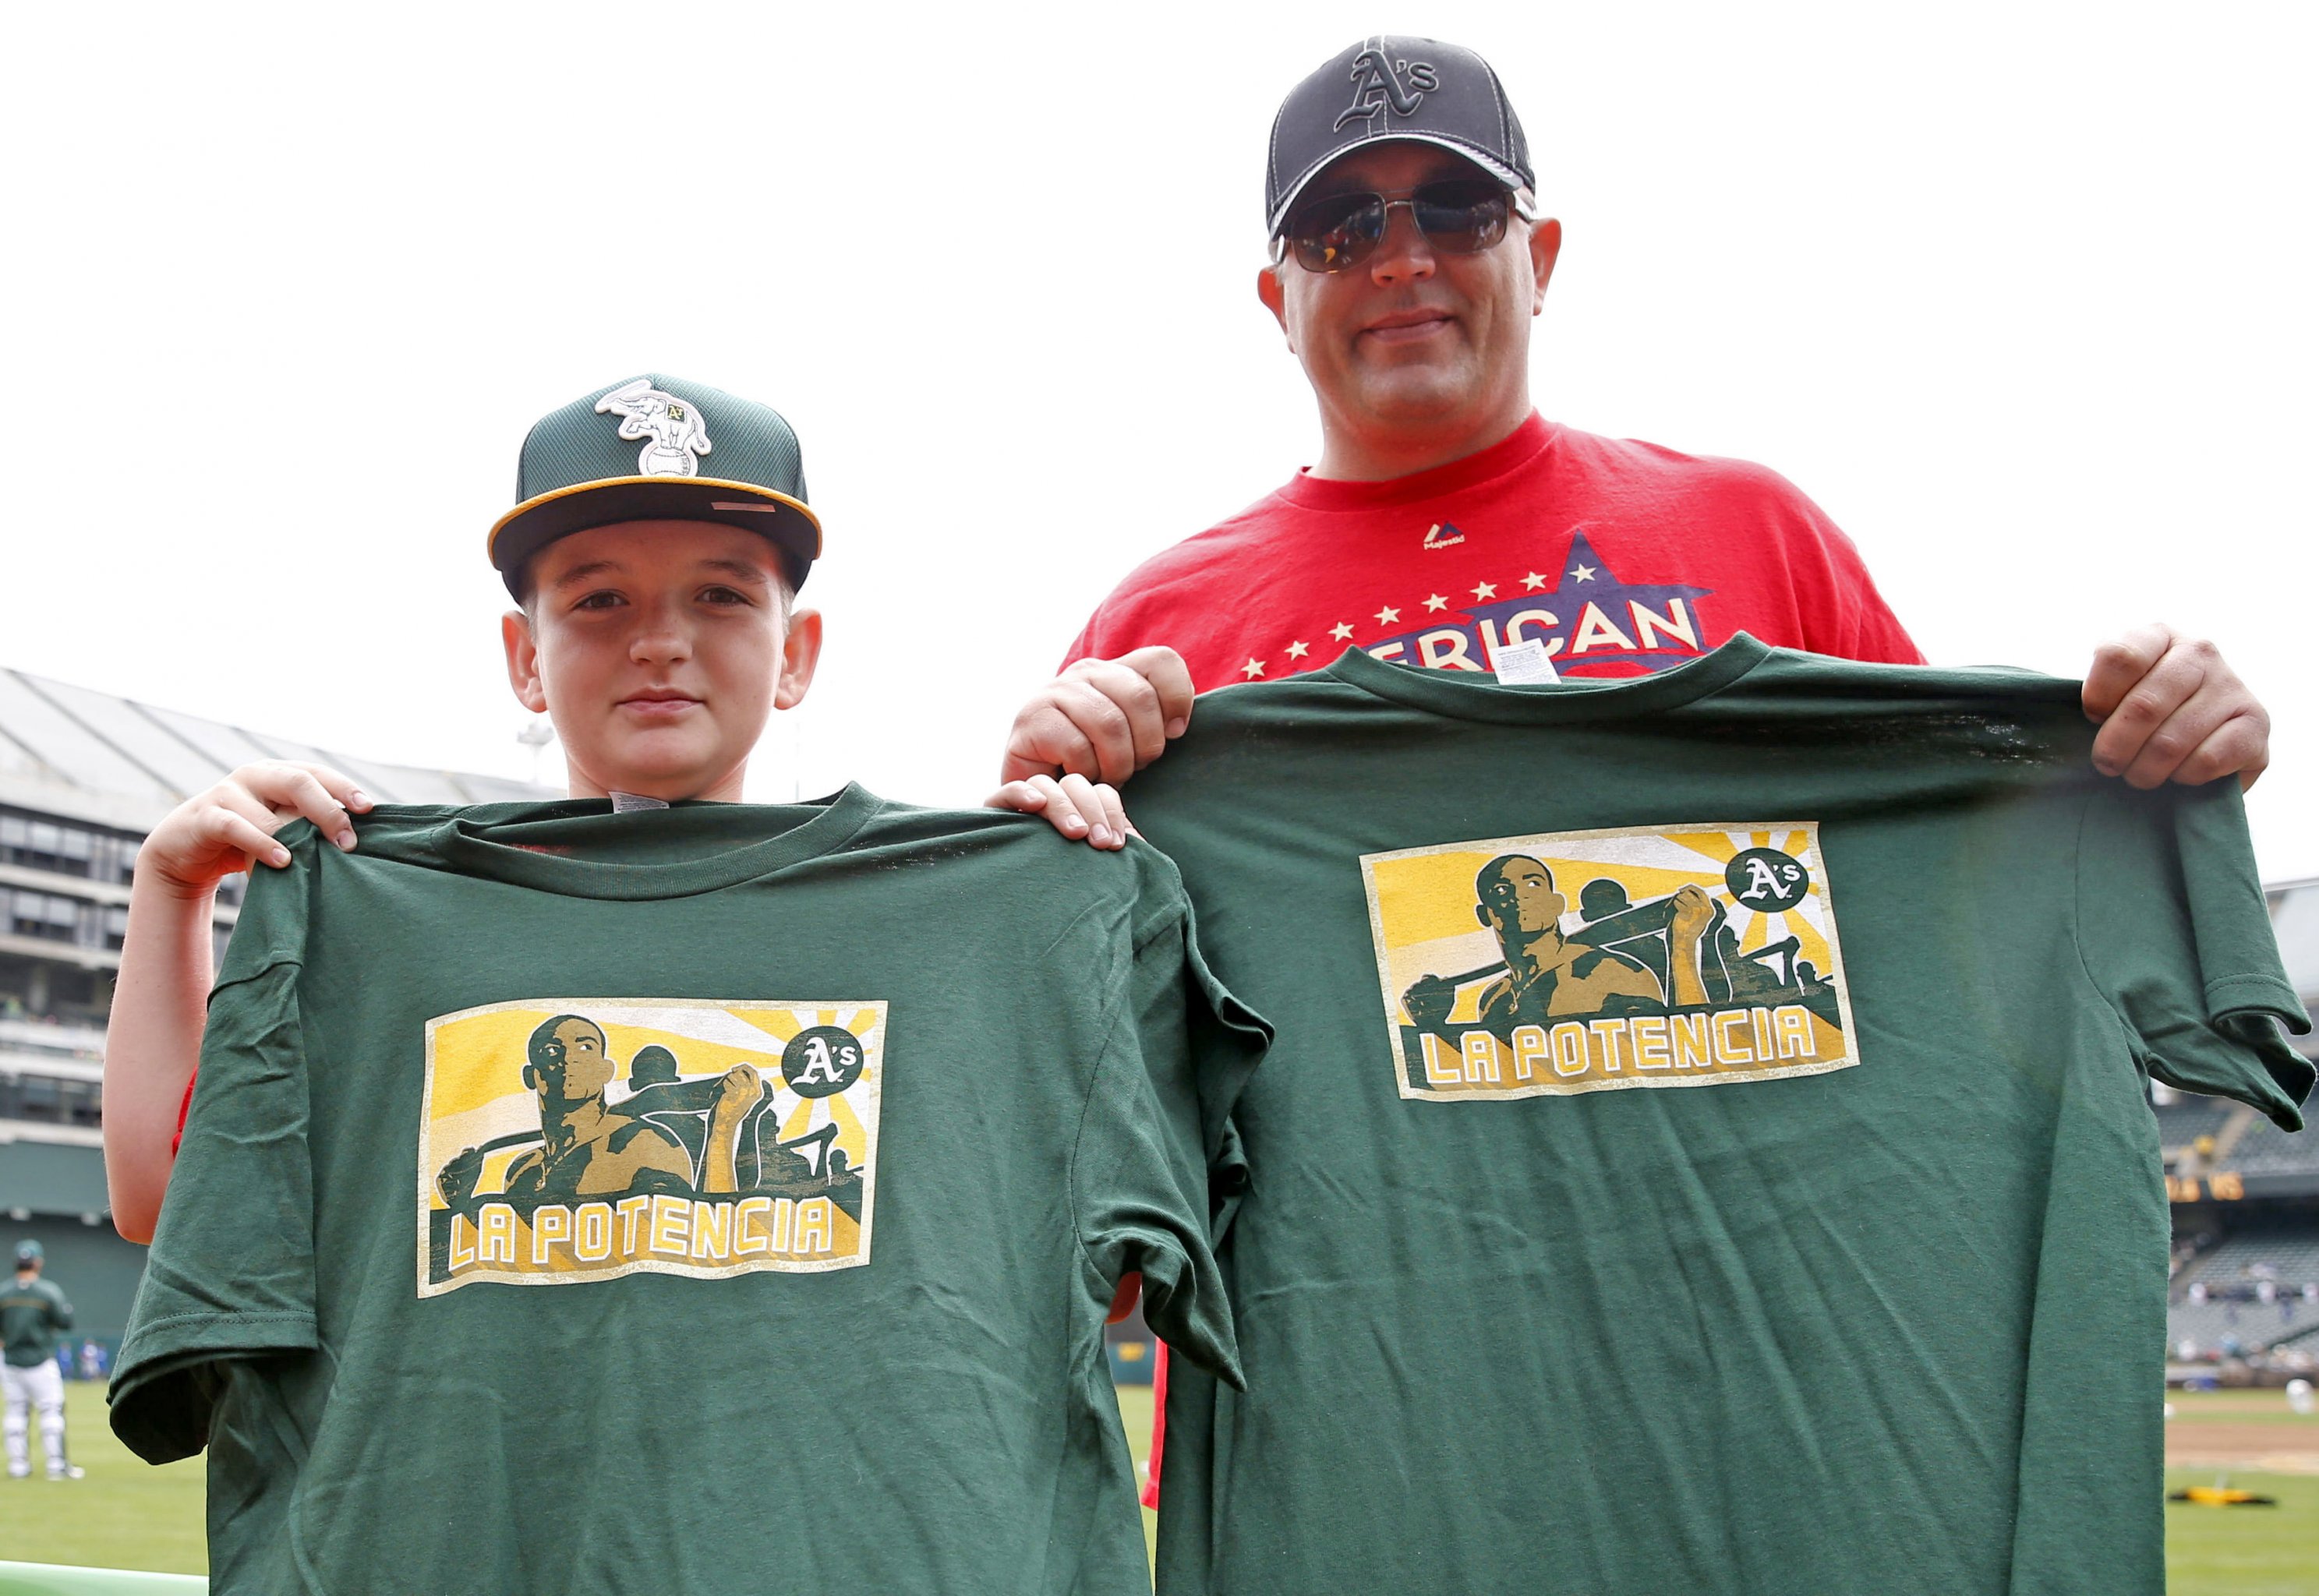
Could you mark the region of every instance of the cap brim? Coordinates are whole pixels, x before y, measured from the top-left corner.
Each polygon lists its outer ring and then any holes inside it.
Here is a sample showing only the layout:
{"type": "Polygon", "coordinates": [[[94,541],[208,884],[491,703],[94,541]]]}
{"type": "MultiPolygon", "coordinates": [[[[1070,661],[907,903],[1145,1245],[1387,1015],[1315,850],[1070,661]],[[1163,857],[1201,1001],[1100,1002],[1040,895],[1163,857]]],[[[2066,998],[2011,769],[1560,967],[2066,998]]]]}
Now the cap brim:
{"type": "Polygon", "coordinates": [[[1323,171],[1346,156],[1373,145],[1392,142],[1415,142],[1431,145],[1462,157],[1517,193],[1531,185],[1528,179],[1481,148],[1448,136],[1416,131],[1395,131],[1389,134],[1351,141],[1333,150],[1311,166],[1289,185],[1269,220],[1268,238],[1279,238],[1288,217],[1306,186],[1323,171]]]}
{"type": "Polygon", "coordinates": [[[639,475],[581,483],[538,495],[518,505],[492,527],[486,545],[491,560],[514,592],[523,564],[546,545],[571,534],[618,522],[661,519],[696,520],[730,525],[760,534],[782,552],[792,588],[800,588],[822,548],[822,532],[817,518],[804,501],[755,484],[711,478],[639,475]]]}

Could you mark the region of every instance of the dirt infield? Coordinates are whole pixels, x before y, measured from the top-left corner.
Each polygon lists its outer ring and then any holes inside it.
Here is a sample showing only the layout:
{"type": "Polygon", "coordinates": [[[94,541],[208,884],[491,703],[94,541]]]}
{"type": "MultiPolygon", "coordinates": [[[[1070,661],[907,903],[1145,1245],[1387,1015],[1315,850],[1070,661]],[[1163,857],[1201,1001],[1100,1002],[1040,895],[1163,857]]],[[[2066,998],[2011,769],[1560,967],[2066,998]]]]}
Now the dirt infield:
{"type": "Polygon", "coordinates": [[[2233,1391],[2218,1393],[2178,1393],[2169,1397],[2176,1411],[2165,1425],[2165,1456],[2169,1466],[2260,1469],[2280,1473],[2319,1474],[2319,1415],[2296,1415],[2290,1411],[2283,1393],[2273,1391],[2233,1391]]]}

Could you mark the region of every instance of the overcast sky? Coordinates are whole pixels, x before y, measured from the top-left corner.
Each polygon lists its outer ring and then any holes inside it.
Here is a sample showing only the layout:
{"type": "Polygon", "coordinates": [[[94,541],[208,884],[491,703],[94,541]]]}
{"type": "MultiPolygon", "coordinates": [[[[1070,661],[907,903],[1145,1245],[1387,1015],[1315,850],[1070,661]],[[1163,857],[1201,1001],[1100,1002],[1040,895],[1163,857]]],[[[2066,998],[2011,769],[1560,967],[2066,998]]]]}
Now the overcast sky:
{"type": "Polygon", "coordinates": [[[0,527],[0,663],[385,759],[528,775],[496,634],[505,596],[482,552],[531,420],[595,387],[656,369],[771,401],[797,423],[827,549],[807,595],[829,617],[821,681],[760,749],[751,796],[776,799],[857,779],[897,798],[973,803],[987,791],[1014,707],[1050,673],[1091,607],[1138,559],[1253,500],[1318,453],[1311,399],[1252,287],[1262,256],[1261,156],[1272,111],[1299,76],[1379,26],[1465,42],[1493,59],[1513,96],[1566,242],[1533,357],[1539,408],[1572,426],[1774,465],[1853,534],[1892,606],[1937,663],[2003,662],[2080,676],[2103,636],[2151,618],[2208,632],[2274,711],[2275,766],[2250,801],[2266,877],[2319,874],[2319,672],[2314,672],[2314,475],[2319,7],[1857,5],[1060,7],[969,14],[761,5],[43,9],[17,14],[0,76],[14,131],[3,319],[14,500],[0,527]]]}

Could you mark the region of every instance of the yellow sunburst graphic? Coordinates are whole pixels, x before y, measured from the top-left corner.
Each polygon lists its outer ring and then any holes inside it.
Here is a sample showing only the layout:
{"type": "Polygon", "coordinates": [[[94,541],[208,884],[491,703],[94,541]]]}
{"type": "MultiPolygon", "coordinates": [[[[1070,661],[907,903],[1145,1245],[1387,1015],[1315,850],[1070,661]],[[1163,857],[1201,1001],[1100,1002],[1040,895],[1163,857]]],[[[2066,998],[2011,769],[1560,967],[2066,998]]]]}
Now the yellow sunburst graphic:
{"type": "Polygon", "coordinates": [[[418,1179],[420,1292],[430,1295],[479,1281],[529,1285],[577,1283],[644,1270],[716,1279],[760,1270],[815,1271],[865,1263],[871,1240],[887,1005],[881,1001],[753,1001],[582,997],[512,1000],[443,1015],[428,1022],[418,1179]]]}
{"type": "Polygon", "coordinates": [[[1380,980],[1401,1093],[1413,1098],[1520,1096],[1825,1072],[1857,1062],[1837,933],[1815,822],[1652,826],[1517,836],[1436,844],[1369,855],[1361,860],[1380,980]]]}

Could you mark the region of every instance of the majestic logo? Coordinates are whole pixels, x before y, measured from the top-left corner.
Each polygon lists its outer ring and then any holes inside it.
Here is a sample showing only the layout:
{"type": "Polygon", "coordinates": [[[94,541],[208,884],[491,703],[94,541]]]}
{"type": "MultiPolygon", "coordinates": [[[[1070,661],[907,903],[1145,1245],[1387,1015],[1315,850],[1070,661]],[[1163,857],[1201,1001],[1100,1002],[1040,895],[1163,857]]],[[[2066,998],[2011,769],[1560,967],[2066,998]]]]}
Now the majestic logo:
{"type": "Polygon", "coordinates": [[[624,440],[645,440],[638,456],[638,474],[690,476],[698,473],[698,457],[710,453],[712,446],[699,410],[691,404],[650,385],[649,379],[638,377],[604,395],[594,407],[597,413],[620,416],[618,436],[624,440]]]}
{"type": "Polygon", "coordinates": [[[569,1284],[646,1271],[717,1279],[757,1271],[819,1272],[868,1262],[876,1174],[886,1005],[878,1002],[770,1003],[555,998],[499,1004],[429,1020],[418,1170],[418,1292],[425,1298],[481,1280],[525,1285],[569,1284]]]}
{"type": "Polygon", "coordinates": [[[1421,545],[1426,550],[1443,549],[1459,545],[1466,541],[1466,535],[1452,523],[1438,523],[1430,527],[1421,545]]]}
{"type": "MultiPolygon", "coordinates": [[[[1388,61],[1380,48],[1362,49],[1349,72],[1354,86],[1353,101],[1337,118],[1332,127],[1340,131],[1351,122],[1365,121],[1376,122],[1393,114],[1407,117],[1415,115],[1425,95],[1439,88],[1439,76],[1433,64],[1419,61],[1388,61]]],[[[1371,131],[1383,131],[1381,125],[1371,131]]]]}
{"type": "Polygon", "coordinates": [[[1589,831],[1451,843],[1364,856],[1361,862],[1400,1096],[1433,1101],[1511,1098],[1639,1087],[1716,1085],[1836,1071],[1860,1062],[1816,822],[1589,831]]]}

